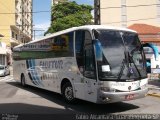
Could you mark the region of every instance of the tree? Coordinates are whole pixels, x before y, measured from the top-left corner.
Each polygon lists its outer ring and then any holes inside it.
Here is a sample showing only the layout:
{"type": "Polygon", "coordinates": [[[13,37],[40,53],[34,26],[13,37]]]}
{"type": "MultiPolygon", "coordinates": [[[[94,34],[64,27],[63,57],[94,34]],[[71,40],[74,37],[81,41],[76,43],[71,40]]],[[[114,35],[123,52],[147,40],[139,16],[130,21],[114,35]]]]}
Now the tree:
{"type": "Polygon", "coordinates": [[[85,25],[92,24],[92,18],[91,11],[93,10],[92,6],[86,5],[82,4],[84,5],[78,5],[75,1],[71,2],[67,1],[66,2],[62,2],[52,6],[52,21],[51,25],[45,34],[52,33],[66,29],[72,27],[85,25]]]}

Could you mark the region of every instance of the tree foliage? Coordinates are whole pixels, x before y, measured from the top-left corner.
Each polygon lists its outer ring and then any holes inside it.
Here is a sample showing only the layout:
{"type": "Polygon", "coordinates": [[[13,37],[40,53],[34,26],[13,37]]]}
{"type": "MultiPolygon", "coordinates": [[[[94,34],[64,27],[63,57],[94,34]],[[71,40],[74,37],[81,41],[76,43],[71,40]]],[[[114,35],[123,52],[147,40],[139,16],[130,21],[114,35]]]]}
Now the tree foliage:
{"type": "Polygon", "coordinates": [[[83,5],[78,5],[75,1],[71,2],[67,1],[66,2],[62,2],[58,4],[52,6],[52,22],[50,27],[46,33],[44,34],[52,33],[66,29],[72,27],[79,26],[83,25],[92,24],[92,17],[91,12],[93,8],[92,7],[92,6],[81,4],[83,5]]]}

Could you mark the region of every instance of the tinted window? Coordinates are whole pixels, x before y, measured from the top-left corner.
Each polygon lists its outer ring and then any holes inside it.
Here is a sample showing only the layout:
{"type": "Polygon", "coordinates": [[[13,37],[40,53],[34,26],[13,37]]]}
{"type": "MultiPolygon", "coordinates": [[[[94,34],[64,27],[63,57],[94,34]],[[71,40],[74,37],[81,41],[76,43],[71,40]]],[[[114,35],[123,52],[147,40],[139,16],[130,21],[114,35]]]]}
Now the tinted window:
{"type": "Polygon", "coordinates": [[[77,63],[80,71],[85,77],[90,78],[95,78],[95,67],[94,56],[93,51],[92,38],[90,32],[85,30],[78,30],[80,31],[76,31],[76,35],[75,39],[76,38],[75,42],[76,46],[76,53],[77,63]]]}
{"type": "Polygon", "coordinates": [[[74,38],[76,38],[75,42],[76,48],[76,53],[82,53],[84,44],[85,35],[85,31],[79,30],[80,31],[76,31],[76,37],[74,38]]]}
{"type": "Polygon", "coordinates": [[[14,60],[29,59],[41,59],[45,58],[62,57],[72,57],[74,55],[73,46],[73,32],[65,34],[62,35],[47,39],[43,41],[40,41],[36,43],[25,45],[22,49],[22,51],[15,51],[13,54],[13,58],[14,60]]]}
{"type": "Polygon", "coordinates": [[[76,31],[75,36],[76,34],[75,39],[75,44],[76,54],[77,64],[79,68],[79,69],[83,75],[84,65],[84,56],[83,55],[84,51],[83,47],[84,48],[85,33],[85,31],[81,30],[80,30],[78,31],[76,31]]]}

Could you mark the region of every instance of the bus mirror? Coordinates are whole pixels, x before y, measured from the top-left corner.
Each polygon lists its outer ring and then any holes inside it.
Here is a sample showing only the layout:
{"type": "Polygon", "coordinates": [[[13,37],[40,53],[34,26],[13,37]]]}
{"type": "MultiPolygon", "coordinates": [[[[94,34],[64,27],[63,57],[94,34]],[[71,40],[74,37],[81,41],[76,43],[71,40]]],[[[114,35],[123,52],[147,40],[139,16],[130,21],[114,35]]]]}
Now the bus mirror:
{"type": "Polygon", "coordinates": [[[96,39],[95,41],[94,39],[95,52],[96,57],[97,61],[102,61],[102,47],[100,42],[98,42],[100,41],[96,39]]]}

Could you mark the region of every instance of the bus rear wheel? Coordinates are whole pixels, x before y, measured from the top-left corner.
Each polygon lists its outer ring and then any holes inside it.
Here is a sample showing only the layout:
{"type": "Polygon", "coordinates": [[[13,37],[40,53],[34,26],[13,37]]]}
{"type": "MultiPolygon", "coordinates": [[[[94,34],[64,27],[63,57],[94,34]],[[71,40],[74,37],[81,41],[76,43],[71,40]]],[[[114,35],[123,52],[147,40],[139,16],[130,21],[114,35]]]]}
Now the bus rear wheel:
{"type": "Polygon", "coordinates": [[[25,77],[24,75],[21,75],[21,84],[24,88],[26,86],[25,77]]]}
{"type": "Polygon", "coordinates": [[[62,86],[62,94],[66,102],[71,103],[73,103],[75,100],[73,93],[73,89],[72,85],[68,82],[66,83],[62,86]]]}

